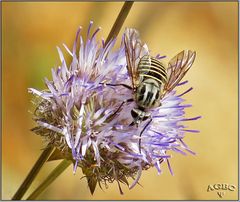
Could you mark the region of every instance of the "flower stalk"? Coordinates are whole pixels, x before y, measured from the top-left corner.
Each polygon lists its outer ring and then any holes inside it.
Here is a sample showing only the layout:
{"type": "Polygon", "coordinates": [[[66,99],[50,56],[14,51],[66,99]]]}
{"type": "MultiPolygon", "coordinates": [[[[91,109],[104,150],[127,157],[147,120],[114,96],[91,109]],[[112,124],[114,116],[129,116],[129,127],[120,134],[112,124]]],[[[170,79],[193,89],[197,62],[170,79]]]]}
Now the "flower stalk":
{"type": "Polygon", "coordinates": [[[47,146],[44,150],[27,176],[15,194],[12,198],[12,200],[21,200],[24,195],[41,169],[53,151],[54,149],[53,147],[47,146]]]}
{"type": "Polygon", "coordinates": [[[35,200],[39,195],[40,194],[57,178],[62,172],[66,170],[72,162],[68,160],[64,159],[48,176],[32,193],[27,199],[28,200],[35,200]]]}
{"type": "Polygon", "coordinates": [[[134,2],[135,1],[126,1],[123,6],[113,26],[112,27],[112,28],[106,40],[106,41],[105,45],[106,44],[113,38],[115,38],[118,34],[128,14],[134,2]]]}

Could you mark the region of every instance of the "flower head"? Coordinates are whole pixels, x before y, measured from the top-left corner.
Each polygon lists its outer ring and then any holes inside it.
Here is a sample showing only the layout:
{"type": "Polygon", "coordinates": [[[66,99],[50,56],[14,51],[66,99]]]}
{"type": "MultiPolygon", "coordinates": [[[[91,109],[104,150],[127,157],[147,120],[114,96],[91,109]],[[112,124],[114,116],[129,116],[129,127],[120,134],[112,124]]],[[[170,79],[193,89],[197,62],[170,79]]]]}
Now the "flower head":
{"type": "MultiPolygon", "coordinates": [[[[72,58],[72,63],[68,66],[64,58],[62,51],[58,48],[61,64],[58,68],[52,70],[52,80],[45,79],[47,90],[41,91],[31,88],[28,90],[37,97],[36,108],[34,114],[34,119],[38,126],[33,129],[34,132],[44,137],[46,141],[57,148],[62,158],[66,158],[72,160],[74,164],[74,173],[79,166],[87,178],[91,192],[93,193],[97,183],[100,185],[117,180],[121,192],[120,183],[126,184],[131,188],[139,181],[142,170],[146,170],[154,166],[161,173],[161,163],[166,162],[169,166],[170,171],[172,172],[168,160],[171,156],[168,151],[172,151],[185,154],[185,150],[193,153],[183,141],[184,134],[187,132],[199,132],[195,130],[188,130],[182,123],[189,120],[195,120],[200,117],[196,117],[191,119],[184,118],[185,113],[184,109],[192,105],[184,105],[182,96],[193,88],[191,88],[180,95],[176,94],[175,90],[168,93],[162,100],[162,105],[151,110],[152,121],[143,132],[141,139],[141,152],[139,152],[139,145],[140,133],[146,125],[144,121],[137,127],[130,124],[133,120],[130,111],[136,106],[136,102],[124,102],[134,97],[133,92],[123,85],[131,85],[128,72],[126,67],[127,63],[125,53],[124,42],[117,50],[113,51],[113,49],[116,39],[111,40],[109,43],[105,44],[103,39],[100,43],[96,40],[96,36],[100,28],[91,34],[92,21],[88,29],[86,42],[84,42],[80,33],[81,27],[78,29],[72,52],[64,45],[65,49],[72,58]],[[129,185],[128,180],[129,177],[133,179],[133,183],[129,185]]],[[[147,45],[143,45],[143,52],[148,52],[147,45]]],[[[165,57],[157,55],[158,60],[165,57]]],[[[182,82],[177,85],[183,85],[187,82],[182,82]]]]}

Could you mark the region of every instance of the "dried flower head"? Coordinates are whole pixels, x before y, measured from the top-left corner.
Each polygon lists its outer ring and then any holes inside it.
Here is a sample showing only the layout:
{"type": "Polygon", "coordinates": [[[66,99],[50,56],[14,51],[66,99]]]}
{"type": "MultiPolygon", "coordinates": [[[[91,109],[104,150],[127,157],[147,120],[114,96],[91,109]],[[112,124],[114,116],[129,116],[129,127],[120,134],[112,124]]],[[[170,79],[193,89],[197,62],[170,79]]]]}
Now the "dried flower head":
{"type": "MultiPolygon", "coordinates": [[[[183,154],[187,151],[193,153],[183,141],[185,132],[199,132],[195,130],[188,130],[182,123],[186,121],[199,119],[199,117],[188,119],[183,117],[185,116],[184,108],[192,106],[182,104],[183,100],[182,96],[192,90],[192,88],[179,95],[173,90],[165,95],[161,101],[162,105],[151,110],[152,121],[143,132],[141,139],[141,152],[139,149],[139,135],[145,125],[144,121],[138,126],[130,124],[133,120],[130,111],[136,106],[136,102],[123,102],[134,97],[132,90],[125,87],[130,85],[129,73],[126,67],[127,65],[124,42],[116,51],[112,50],[117,39],[113,39],[106,45],[103,39],[100,43],[95,38],[100,29],[99,27],[92,35],[91,32],[92,21],[87,32],[87,38],[85,43],[80,35],[81,28],[78,29],[72,52],[64,45],[65,48],[72,58],[72,63],[68,66],[64,58],[62,51],[58,48],[61,64],[58,68],[52,70],[52,81],[45,79],[47,90],[41,91],[31,88],[28,90],[36,96],[34,118],[38,126],[33,129],[34,132],[44,137],[47,143],[56,147],[58,152],[57,156],[51,158],[64,158],[72,160],[74,164],[73,172],[76,172],[77,166],[81,168],[88,181],[89,188],[93,194],[97,183],[100,185],[110,183],[116,180],[122,193],[120,183],[126,184],[131,188],[137,184],[140,178],[142,170],[146,170],[155,166],[159,174],[161,171],[161,163],[166,162],[169,166],[171,173],[172,173],[168,159],[171,157],[168,151],[173,151],[183,154]],[[127,178],[132,178],[133,182],[130,186],[127,178]]],[[[149,53],[146,44],[141,47],[141,54],[149,53]]],[[[161,60],[165,57],[157,56],[155,57],[161,60]]],[[[178,84],[179,85],[185,85],[186,81],[178,84]]],[[[134,46],[134,41],[130,41],[134,46]]],[[[133,51],[139,51],[137,48],[133,51]]]]}

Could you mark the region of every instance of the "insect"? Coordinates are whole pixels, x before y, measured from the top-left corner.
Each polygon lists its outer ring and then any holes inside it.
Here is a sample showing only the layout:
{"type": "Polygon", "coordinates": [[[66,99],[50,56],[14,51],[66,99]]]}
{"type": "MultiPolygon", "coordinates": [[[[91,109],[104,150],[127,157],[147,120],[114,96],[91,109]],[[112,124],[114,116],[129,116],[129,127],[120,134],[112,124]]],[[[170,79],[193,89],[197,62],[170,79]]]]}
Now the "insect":
{"type": "Polygon", "coordinates": [[[131,110],[131,115],[134,121],[129,125],[134,125],[138,126],[142,121],[149,120],[140,133],[139,148],[141,153],[141,136],[144,131],[152,121],[151,114],[148,110],[161,106],[161,101],[164,97],[164,96],[170,92],[176,87],[192,65],[195,59],[196,53],[195,51],[187,50],[182,51],[170,60],[167,67],[161,62],[157,59],[149,55],[146,45],[142,43],[139,37],[139,33],[135,29],[127,28],[124,35],[124,41],[125,51],[127,63],[127,70],[131,81],[132,87],[125,84],[115,84],[120,85],[132,90],[133,95],[133,99],[126,100],[120,105],[118,109],[120,109],[124,103],[129,102],[135,101],[136,107],[131,110]]]}
{"type": "MultiPolygon", "coordinates": [[[[161,91],[161,87],[166,83],[167,79],[167,72],[165,66],[155,58],[148,55],[143,55],[145,56],[141,57],[139,62],[134,73],[136,74],[135,80],[133,80],[133,74],[132,77],[133,91],[137,108],[132,109],[131,114],[133,118],[132,125],[139,125],[143,121],[149,118],[151,114],[147,110],[161,105],[160,100],[161,91]]],[[[128,66],[128,73],[133,72],[131,67],[128,66]]]]}

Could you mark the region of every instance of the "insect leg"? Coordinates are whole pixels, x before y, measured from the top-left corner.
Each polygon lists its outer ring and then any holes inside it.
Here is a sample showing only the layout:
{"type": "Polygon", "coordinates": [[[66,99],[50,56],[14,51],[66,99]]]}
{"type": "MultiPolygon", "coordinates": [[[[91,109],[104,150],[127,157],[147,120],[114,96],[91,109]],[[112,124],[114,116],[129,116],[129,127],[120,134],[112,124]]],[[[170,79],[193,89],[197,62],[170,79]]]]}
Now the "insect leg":
{"type": "Polygon", "coordinates": [[[132,87],[126,84],[109,84],[105,83],[101,83],[99,84],[110,86],[122,86],[131,90],[134,89],[132,87]]]}
{"type": "Polygon", "coordinates": [[[121,103],[115,112],[111,115],[110,116],[108,119],[108,121],[111,121],[116,115],[120,110],[125,103],[134,101],[132,98],[127,100],[126,100],[121,103]]]}
{"type": "Polygon", "coordinates": [[[139,136],[140,137],[139,142],[139,151],[141,155],[141,136],[145,130],[149,125],[152,121],[152,118],[150,118],[149,122],[145,125],[139,136]]]}
{"type": "Polygon", "coordinates": [[[118,108],[114,113],[112,116],[114,116],[118,113],[121,108],[125,103],[134,101],[131,97],[130,99],[123,101],[118,108]]]}

